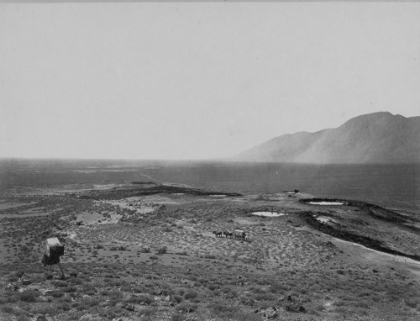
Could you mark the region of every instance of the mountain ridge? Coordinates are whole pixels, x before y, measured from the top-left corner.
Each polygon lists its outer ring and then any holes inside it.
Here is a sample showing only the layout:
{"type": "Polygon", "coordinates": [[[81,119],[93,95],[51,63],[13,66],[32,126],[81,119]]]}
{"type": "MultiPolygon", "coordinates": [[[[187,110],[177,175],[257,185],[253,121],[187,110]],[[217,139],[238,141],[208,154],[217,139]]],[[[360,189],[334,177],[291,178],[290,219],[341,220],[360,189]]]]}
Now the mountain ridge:
{"type": "Polygon", "coordinates": [[[394,115],[388,112],[378,112],[358,116],[350,119],[337,128],[330,128],[311,133],[303,131],[292,134],[285,134],[271,139],[234,156],[231,160],[250,162],[274,162],[340,164],[383,163],[388,164],[399,163],[420,163],[420,116],[406,117],[398,114],[394,115]]]}

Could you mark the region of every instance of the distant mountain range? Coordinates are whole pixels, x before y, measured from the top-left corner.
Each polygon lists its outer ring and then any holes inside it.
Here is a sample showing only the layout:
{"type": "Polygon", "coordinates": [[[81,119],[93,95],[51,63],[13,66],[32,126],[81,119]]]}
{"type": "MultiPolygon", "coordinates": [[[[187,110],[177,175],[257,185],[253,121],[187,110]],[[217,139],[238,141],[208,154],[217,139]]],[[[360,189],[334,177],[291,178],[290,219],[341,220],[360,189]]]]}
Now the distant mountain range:
{"type": "Polygon", "coordinates": [[[250,162],[278,162],[301,163],[344,164],[385,163],[383,164],[420,163],[420,117],[407,118],[400,115],[393,115],[387,111],[358,116],[349,120],[338,128],[326,129],[313,133],[301,132],[279,136],[234,156],[231,160],[250,162]]]}

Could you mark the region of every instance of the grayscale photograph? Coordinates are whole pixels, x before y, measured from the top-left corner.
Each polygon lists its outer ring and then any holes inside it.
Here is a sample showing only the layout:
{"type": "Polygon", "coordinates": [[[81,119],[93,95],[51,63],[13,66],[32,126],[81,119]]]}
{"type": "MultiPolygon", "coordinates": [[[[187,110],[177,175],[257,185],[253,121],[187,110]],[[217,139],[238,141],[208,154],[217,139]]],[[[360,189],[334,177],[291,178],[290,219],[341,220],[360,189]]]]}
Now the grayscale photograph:
{"type": "Polygon", "coordinates": [[[216,0],[212,1],[62,0],[0,0],[0,321],[416,321],[420,321],[420,1],[266,1],[216,0]]]}

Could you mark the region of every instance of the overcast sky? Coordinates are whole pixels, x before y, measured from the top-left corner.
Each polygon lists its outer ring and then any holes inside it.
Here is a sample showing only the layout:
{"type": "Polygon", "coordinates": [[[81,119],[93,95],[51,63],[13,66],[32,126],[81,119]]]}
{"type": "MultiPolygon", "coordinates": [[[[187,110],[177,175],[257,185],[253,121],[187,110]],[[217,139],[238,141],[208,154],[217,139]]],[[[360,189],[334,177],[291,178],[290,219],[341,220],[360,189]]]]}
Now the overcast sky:
{"type": "Polygon", "coordinates": [[[420,116],[420,3],[341,2],[327,3],[182,3],[130,3],[0,4],[0,157],[116,158],[145,159],[198,159],[230,156],[282,134],[337,127],[352,117],[384,110],[407,117],[420,116]]]}

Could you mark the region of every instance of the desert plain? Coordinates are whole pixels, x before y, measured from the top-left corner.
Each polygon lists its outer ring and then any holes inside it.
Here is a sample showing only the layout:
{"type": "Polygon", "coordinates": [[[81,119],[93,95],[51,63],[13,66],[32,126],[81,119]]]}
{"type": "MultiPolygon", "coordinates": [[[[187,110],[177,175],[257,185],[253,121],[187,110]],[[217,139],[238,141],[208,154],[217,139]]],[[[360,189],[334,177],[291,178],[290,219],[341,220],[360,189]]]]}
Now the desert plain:
{"type": "Polygon", "coordinates": [[[2,187],[0,198],[0,320],[124,320],[191,320],[204,321],[239,320],[243,321],[280,320],[420,320],[420,218],[417,207],[384,207],[360,201],[322,198],[297,190],[266,194],[238,193],[204,189],[180,184],[159,182],[144,176],[144,180],[92,183],[87,182],[63,184],[56,182],[2,187]],[[41,264],[46,238],[57,237],[66,248],[60,263],[64,276],[56,265],[51,271],[41,264]],[[232,232],[239,229],[246,233],[246,239],[215,236],[215,232],[232,232]]]}

